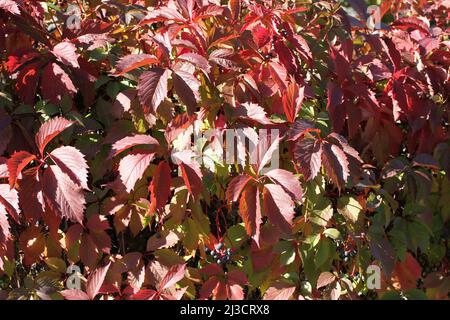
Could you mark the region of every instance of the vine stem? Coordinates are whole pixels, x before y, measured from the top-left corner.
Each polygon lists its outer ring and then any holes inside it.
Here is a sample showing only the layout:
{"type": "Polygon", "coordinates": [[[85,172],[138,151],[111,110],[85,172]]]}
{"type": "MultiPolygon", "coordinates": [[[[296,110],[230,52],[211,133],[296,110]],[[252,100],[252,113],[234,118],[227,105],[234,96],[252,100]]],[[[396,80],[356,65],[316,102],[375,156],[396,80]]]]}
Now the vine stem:
{"type": "Polygon", "coordinates": [[[122,255],[124,256],[126,252],[125,251],[125,242],[124,237],[124,233],[122,230],[121,235],[121,247],[122,255]]]}
{"type": "Polygon", "coordinates": [[[79,0],[76,0],[77,3],[82,13],[85,14],[86,13],[84,7],[82,3],[81,4],[79,0]]]}
{"type": "Polygon", "coordinates": [[[63,34],[60,28],[56,22],[56,21],[53,14],[51,10],[49,10],[50,16],[52,21],[55,25],[56,29],[57,29],[59,34],[60,34],[60,38],[62,38],[63,34]]]}

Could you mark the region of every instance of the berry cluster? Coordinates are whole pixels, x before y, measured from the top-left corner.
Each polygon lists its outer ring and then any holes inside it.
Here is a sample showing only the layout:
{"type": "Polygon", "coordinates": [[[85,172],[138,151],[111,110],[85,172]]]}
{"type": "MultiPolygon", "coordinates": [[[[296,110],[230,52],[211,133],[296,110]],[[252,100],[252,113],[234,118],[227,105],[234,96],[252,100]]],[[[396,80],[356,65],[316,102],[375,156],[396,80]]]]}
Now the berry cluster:
{"type": "Polygon", "coordinates": [[[217,264],[225,264],[230,263],[232,262],[233,250],[230,248],[226,248],[224,247],[224,243],[220,243],[216,244],[212,250],[209,248],[205,248],[205,252],[210,255],[217,264]]]}
{"type": "Polygon", "coordinates": [[[348,237],[347,240],[343,241],[338,239],[336,242],[338,247],[337,249],[340,259],[344,261],[344,262],[348,262],[349,259],[353,257],[357,254],[356,246],[353,239],[350,237],[348,237]]]}
{"type": "Polygon", "coordinates": [[[288,35],[287,31],[283,28],[281,28],[277,31],[284,37],[287,37],[288,35]]]}
{"type": "Polygon", "coordinates": [[[355,272],[357,273],[353,274],[353,280],[357,282],[361,280],[362,278],[361,274],[359,272],[355,272]]]}

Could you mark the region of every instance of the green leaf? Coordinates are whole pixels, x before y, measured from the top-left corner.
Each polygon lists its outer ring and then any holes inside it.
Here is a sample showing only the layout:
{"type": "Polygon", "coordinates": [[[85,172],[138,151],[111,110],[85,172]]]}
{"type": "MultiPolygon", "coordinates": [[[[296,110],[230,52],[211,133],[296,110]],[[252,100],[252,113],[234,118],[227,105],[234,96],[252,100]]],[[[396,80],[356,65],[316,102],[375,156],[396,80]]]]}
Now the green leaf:
{"type": "Polygon", "coordinates": [[[314,247],[319,243],[321,235],[318,232],[317,234],[313,234],[306,237],[304,241],[305,244],[309,244],[312,247],[314,247]]]}
{"type": "Polygon", "coordinates": [[[391,239],[391,242],[395,250],[397,258],[401,260],[403,260],[405,257],[406,252],[407,248],[407,243],[406,234],[402,231],[397,229],[393,229],[389,234],[391,239]]]}
{"type": "Polygon", "coordinates": [[[405,295],[408,300],[428,300],[428,298],[424,292],[418,289],[415,289],[408,291],[405,295]]]}
{"type": "Polygon", "coordinates": [[[14,260],[12,261],[11,261],[5,256],[1,257],[0,258],[1,259],[3,259],[4,265],[3,264],[4,271],[8,277],[12,277],[16,268],[14,260]]]}
{"type": "Polygon", "coordinates": [[[314,205],[312,213],[310,218],[311,222],[323,227],[327,225],[333,214],[333,209],[331,201],[323,197],[319,197],[318,201],[315,202],[314,205]]]}
{"type": "Polygon", "coordinates": [[[197,249],[199,238],[199,234],[198,227],[196,223],[193,219],[189,218],[188,218],[183,225],[185,233],[185,236],[183,240],[183,244],[186,249],[191,252],[197,249]]]}
{"type": "Polygon", "coordinates": [[[417,221],[413,221],[413,222],[408,223],[408,233],[409,237],[408,237],[410,249],[415,250],[419,247],[422,251],[426,251],[429,245],[430,241],[430,232],[429,230],[424,224],[417,221]]]}
{"type": "Polygon", "coordinates": [[[108,96],[112,99],[115,99],[120,91],[120,84],[117,82],[109,82],[106,87],[106,92],[108,96]]]}
{"type": "Polygon", "coordinates": [[[330,238],[334,239],[335,240],[339,238],[340,236],[340,231],[334,228],[329,228],[324,231],[323,234],[330,238]]]}
{"type": "Polygon", "coordinates": [[[295,254],[295,249],[292,243],[293,242],[285,241],[279,241],[275,246],[274,251],[280,254],[280,264],[283,265],[288,265],[294,262],[296,253],[295,254]]]}
{"type": "Polygon", "coordinates": [[[345,197],[341,197],[338,201],[338,212],[345,217],[345,218],[353,223],[355,223],[358,221],[360,213],[362,212],[362,207],[360,204],[356,199],[352,197],[344,196],[345,197]]]}
{"type": "Polygon", "coordinates": [[[238,247],[248,238],[247,235],[244,224],[242,223],[235,225],[230,227],[227,231],[227,236],[225,239],[225,241],[228,247],[238,247]]]}
{"type": "Polygon", "coordinates": [[[399,292],[393,291],[389,291],[385,293],[384,293],[382,297],[379,299],[384,300],[403,300],[401,294],[399,292]]]}
{"type": "Polygon", "coordinates": [[[326,239],[322,239],[319,243],[314,259],[314,264],[315,264],[317,268],[319,268],[325,264],[330,257],[332,252],[331,251],[330,240],[326,239]]]}
{"type": "Polygon", "coordinates": [[[56,272],[58,272],[62,274],[66,273],[67,269],[67,265],[66,264],[62,259],[54,257],[50,257],[46,259],[45,262],[50,269],[56,272]]]}

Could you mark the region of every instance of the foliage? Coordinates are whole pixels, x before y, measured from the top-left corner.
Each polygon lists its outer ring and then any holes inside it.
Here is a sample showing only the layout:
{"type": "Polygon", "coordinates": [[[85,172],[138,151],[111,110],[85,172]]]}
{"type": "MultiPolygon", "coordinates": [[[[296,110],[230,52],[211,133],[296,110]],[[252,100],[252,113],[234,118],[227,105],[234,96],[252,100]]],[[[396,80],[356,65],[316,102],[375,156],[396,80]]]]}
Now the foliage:
{"type": "Polygon", "coordinates": [[[450,79],[449,0],[370,1],[381,6],[382,29],[373,31],[366,26],[368,4],[363,1],[150,0],[116,1],[0,0],[0,131],[0,297],[14,299],[371,299],[376,298],[447,299],[450,286],[448,256],[450,181],[449,99],[450,79]],[[273,142],[259,141],[257,163],[224,164],[215,159],[199,164],[185,147],[191,144],[191,133],[215,128],[219,135],[205,139],[196,151],[207,151],[227,129],[278,129],[282,135],[273,142]],[[372,291],[368,286],[367,266],[374,264],[382,269],[381,289],[372,291]],[[66,288],[67,266],[81,266],[81,288],[66,288]],[[280,168],[264,170],[274,153],[279,153],[280,168]]]}

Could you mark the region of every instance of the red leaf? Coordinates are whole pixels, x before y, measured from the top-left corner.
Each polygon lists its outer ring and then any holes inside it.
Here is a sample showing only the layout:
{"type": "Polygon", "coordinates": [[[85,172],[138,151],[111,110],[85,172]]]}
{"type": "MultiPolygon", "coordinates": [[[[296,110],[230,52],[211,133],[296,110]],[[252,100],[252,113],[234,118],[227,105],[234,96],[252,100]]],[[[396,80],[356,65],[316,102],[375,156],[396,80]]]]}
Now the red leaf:
{"type": "Polygon", "coordinates": [[[170,73],[170,69],[153,68],[148,71],[144,72],[139,79],[138,88],[138,93],[141,103],[144,107],[144,111],[147,113],[151,112],[156,113],[157,109],[162,101],[167,97],[168,90],[167,86],[168,78],[170,73]]]}
{"type": "Polygon", "coordinates": [[[229,184],[226,193],[227,201],[230,202],[236,202],[238,199],[242,191],[249,181],[252,180],[252,177],[248,175],[244,174],[233,178],[229,184]]]}
{"type": "Polygon", "coordinates": [[[385,0],[380,4],[381,14],[381,18],[384,17],[385,14],[388,13],[394,1],[395,0],[385,0]]]}
{"type": "Polygon", "coordinates": [[[193,21],[196,22],[200,20],[205,19],[212,17],[223,15],[224,9],[223,7],[216,5],[210,4],[212,5],[207,5],[200,8],[194,12],[195,17],[194,17],[193,21]]]}
{"type": "Polygon", "coordinates": [[[396,47],[395,43],[389,38],[385,37],[387,38],[381,39],[381,43],[386,52],[394,67],[394,71],[396,72],[400,70],[401,68],[401,64],[402,58],[400,53],[396,47]]]}
{"type": "Polygon", "coordinates": [[[349,176],[349,163],[346,155],[342,149],[336,145],[332,145],[326,142],[323,146],[323,152],[322,154],[323,158],[323,162],[326,172],[336,186],[343,188],[349,176]]]}
{"type": "Polygon", "coordinates": [[[232,17],[233,20],[237,20],[241,11],[241,0],[230,0],[228,3],[228,7],[231,13],[232,17]]]}
{"type": "Polygon", "coordinates": [[[110,44],[114,42],[114,39],[110,37],[107,33],[98,33],[100,34],[92,33],[89,33],[78,36],[75,40],[78,45],[88,45],[87,50],[90,51],[103,47],[105,47],[108,43],[110,44]]]}
{"type": "Polygon", "coordinates": [[[273,224],[277,226],[284,232],[289,234],[291,230],[292,221],[294,217],[294,204],[292,200],[288,194],[279,185],[271,184],[264,185],[263,199],[264,209],[265,213],[273,224]]]}
{"type": "Polygon", "coordinates": [[[116,68],[115,76],[120,76],[128,72],[138,68],[144,66],[151,64],[158,63],[158,59],[154,55],[148,54],[131,54],[121,58],[117,63],[116,68]]]}
{"type": "Polygon", "coordinates": [[[340,87],[333,82],[329,82],[327,88],[328,100],[326,108],[329,114],[333,127],[334,131],[341,132],[345,123],[346,115],[344,112],[345,109],[343,104],[343,93],[340,87]]]}
{"type": "Polygon", "coordinates": [[[44,209],[41,215],[44,224],[48,226],[49,234],[49,235],[53,237],[53,239],[59,239],[58,231],[61,223],[62,218],[61,217],[58,212],[54,210],[51,206],[52,205],[48,205],[43,208],[44,209]]]}
{"type": "Polygon", "coordinates": [[[244,223],[247,234],[253,238],[259,246],[260,230],[260,226],[262,222],[262,218],[260,204],[260,194],[257,186],[251,184],[246,187],[242,193],[239,205],[239,213],[244,223]]]}
{"type": "Polygon", "coordinates": [[[199,93],[200,82],[194,75],[182,70],[178,70],[173,73],[173,82],[175,90],[178,95],[183,103],[187,106],[190,114],[191,114],[195,111],[195,107],[198,105],[199,93]]]}
{"type": "Polygon", "coordinates": [[[133,300],[154,300],[158,293],[157,291],[149,289],[143,289],[145,290],[140,290],[136,293],[131,296],[130,299],[133,300]]]}
{"type": "Polygon", "coordinates": [[[71,98],[76,94],[77,90],[69,76],[58,64],[54,63],[49,63],[44,69],[41,79],[41,91],[43,99],[47,100],[51,103],[56,105],[60,104],[65,94],[71,98]]]}
{"type": "Polygon", "coordinates": [[[172,154],[172,157],[180,167],[184,181],[191,195],[196,199],[198,195],[202,192],[203,188],[203,184],[202,180],[203,176],[198,162],[193,159],[193,154],[189,151],[183,151],[172,154]]]}
{"type": "Polygon", "coordinates": [[[326,286],[330,284],[336,280],[336,276],[330,272],[322,272],[319,276],[317,280],[317,283],[316,288],[319,289],[326,286]]]}
{"type": "Polygon", "coordinates": [[[334,63],[335,71],[340,82],[345,82],[352,78],[351,71],[351,67],[349,62],[344,55],[343,51],[339,50],[333,46],[330,46],[330,56],[334,63]]]}
{"type": "Polygon", "coordinates": [[[242,286],[232,280],[229,279],[226,284],[227,296],[229,300],[244,300],[244,291],[242,286]]]}
{"type": "Polygon", "coordinates": [[[60,215],[78,223],[83,224],[83,220],[85,205],[85,199],[82,187],[73,182],[73,180],[56,165],[51,165],[45,170],[42,183],[44,194],[48,202],[60,215]]]}
{"type": "Polygon", "coordinates": [[[83,227],[78,224],[74,224],[68,228],[66,234],[65,239],[66,247],[69,249],[73,247],[76,243],[79,239],[80,240],[83,234],[83,227]]]}
{"type": "Polygon", "coordinates": [[[148,239],[146,249],[148,251],[154,251],[158,249],[169,248],[174,246],[180,239],[178,235],[175,232],[171,231],[167,231],[169,232],[158,233],[148,239]]]}
{"type": "Polygon", "coordinates": [[[8,178],[8,174],[7,161],[9,159],[0,156],[0,179],[6,179],[8,178]]]}
{"type": "Polygon", "coordinates": [[[306,181],[311,180],[315,178],[319,172],[321,167],[322,159],[322,144],[320,141],[308,139],[303,139],[297,143],[294,149],[294,156],[296,160],[300,163],[300,170],[304,175],[306,181]]]}
{"type": "Polygon", "coordinates": [[[307,121],[301,120],[297,120],[299,121],[294,122],[289,130],[288,135],[288,141],[296,141],[304,137],[305,133],[313,131],[317,131],[317,129],[314,129],[314,125],[311,123],[307,121]]]}
{"type": "Polygon", "coordinates": [[[273,123],[267,118],[266,113],[262,107],[254,103],[246,103],[239,105],[234,111],[234,115],[239,118],[256,122],[264,125],[268,124],[273,123]]]}
{"type": "Polygon", "coordinates": [[[38,179],[38,176],[35,170],[31,170],[31,172],[25,171],[22,175],[22,179],[19,180],[18,185],[18,193],[20,206],[26,219],[30,219],[31,221],[35,221],[39,220],[44,212],[45,205],[42,196],[42,192],[40,182],[38,179]]]}
{"type": "Polygon", "coordinates": [[[408,99],[407,95],[402,84],[399,81],[395,80],[392,83],[392,110],[394,122],[400,119],[402,114],[407,113],[408,109],[407,99],[408,99]]]}
{"type": "Polygon", "coordinates": [[[268,65],[269,67],[269,71],[272,78],[278,86],[279,90],[285,90],[287,86],[287,71],[284,66],[273,61],[270,61],[268,65]]]}
{"type": "Polygon", "coordinates": [[[231,61],[231,56],[233,55],[233,51],[229,49],[228,49],[220,48],[222,49],[217,49],[211,52],[209,56],[209,60],[226,69],[231,69],[235,68],[236,64],[232,59],[231,61]]]}
{"type": "Polygon", "coordinates": [[[86,233],[84,233],[81,238],[81,240],[79,248],[79,255],[80,259],[83,264],[91,269],[93,269],[96,265],[99,254],[99,253],[93,240],[90,234],[86,233]]]}
{"type": "Polygon", "coordinates": [[[258,171],[257,169],[258,174],[262,173],[267,170],[266,165],[270,163],[274,160],[274,154],[279,155],[275,152],[279,152],[279,146],[281,138],[279,135],[271,134],[264,134],[260,133],[257,149],[258,149],[258,171]]]}
{"type": "Polygon", "coordinates": [[[89,189],[87,183],[88,170],[88,166],[85,159],[83,154],[79,150],[74,147],[70,146],[64,146],[58,148],[54,150],[49,154],[51,158],[59,168],[73,180],[73,182],[79,185],[85,189],[89,189]]]}
{"type": "Polygon", "coordinates": [[[278,41],[273,42],[274,49],[277,54],[280,61],[284,66],[285,67],[288,74],[293,74],[296,72],[297,68],[295,62],[295,58],[290,49],[285,45],[283,41],[278,41]]]}
{"type": "Polygon", "coordinates": [[[86,224],[86,226],[89,230],[90,231],[94,233],[106,230],[110,228],[108,221],[106,218],[100,215],[96,214],[90,216],[86,224]]]}
{"type": "Polygon", "coordinates": [[[218,277],[209,277],[202,285],[201,290],[200,288],[199,294],[201,299],[208,299],[212,294],[213,296],[213,300],[216,295],[217,288],[220,284],[221,282],[216,278],[218,277]]]}
{"type": "Polygon", "coordinates": [[[153,146],[155,147],[159,145],[159,142],[155,139],[149,135],[136,135],[132,136],[126,137],[114,143],[112,147],[112,156],[115,156],[119,154],[128,149],[138,145],[148,145],[153,146]]]}
{"type": "Polygon", "coordinates": [[[11,234],[9,228],[9,224],[7,214],[8,212],[18,223],[18,217],[19,207],[17,191],[15,190],[10,190],[7,184],[0,184],[0,253],[2,248],[2,247],[7,241],[11,239],[11,234]]]}
{"type": "Polygon", "coordinates": [[[17,76],[17,79],[15,87],[18,95],[22,101],[26,104],[30,105],[34,105],[36,97],[36,91],[40,76],[39,74],[39,70],[42,66],[42,62],[34,62],[29,64],[22,68],[17,76]]]}
{"type": "Polygon", "coordinates": [[[89,277],[87,281],[87,285],[86,290],[88,296],[92,301],[98,293],[105,279],[107,273],[111,264],[110,261],[107,265],[96,269],[89,277]]]}
{"type": "Polygon", "coordinates": [[[76,46],[72,43],[68,41],[63,41],[58,44],[53,48],[52,52],[55,57],[64,64],[68,66],[76,68],[80,68],[78,61],[79,54],[76,53],[76,46]]]}
{"type": "Polygon", "coordinates": [[[157,9],[156,9],[149,12],[148,13],[146,17],[139,23],[143,24],[147,24],[151,22],[157,21],[161,21],[172,20],[179,22],[185,22],[185,18],[181,15],[177,9],[169,7],[162,7],[157,9]]]}
{"type": "Polygon", "coordinates": [[[360,157],[358,151],[357,151],[352,147],[348,144],[347,140],[342,136],[336,133],[331,133],[327,138],[327,140],[331,141],[335,144],[339,145],[342,150],[349,156],[355,158],[358,162],[363,163],[363,161],[360,157]]]}
{"type": "Polygon", "coordinates": [[[296,289],[295,285],[290,284],[285,282],[280,281],[275,283],[269,287],[264,295],[263,300],[288,300],[292,296],[296,289]]]}
{"type": "Polygon", "coordinates": [[[119,168],[119,172],[121,180],[125,186],[128,193],[133,189],[137,181],[142,178],[145,171],[148,167],[155,156],[155,152],[146,152],[141,150],[137,150],[130,153],[120,160],[119,168]]]}
{"type": "Polygon", "coordinates": [[[350,146],[345,138],[340,135],[336,133],[331,133],[327,138],[327,140],[334,144],[338,145],[344,152],[347,158],[349,171],[349,175],[351,175],[357,178],[361,173],[361,165],[363,164],[363,160],[361,159],[357,150],[350,146]]]}
{"type": "Polygon", "coordinates": [[[16,223],[20,223],[19,215],[20,209],[19,204],[18,195],[17,191],[13,189],[11,190],[7,184],[0,184],[0,206],[4,207],[9,214],[16,222],[16,223]]]}
{"type": "Polygon", "coordinates": [[[431,35],[429,28],[429,26],[423,21],[418,18],[414,17],[403,17],[393,22],[392,26],[395,28],[403,30],[408,30],[410,29],[419,30],[427,35],[431,35]]]}
{"type": "Polygon", "coordinates": [[[190,127],[196,118],[195,116],[190,116],[186,113],[182,113],[184,114],[177,115],[169,124],[166,129],[164,134],[167,141],[169,145],[173,142],[180,133],[184,131],[189,127],[190,127]]]}
{"type": "Polygon", "coordinates": [[[242,286],[246,285],[248,282],[247,276],[246,275],[243,271],[234,269],[236,270],[234,270],[227,272],[226,277],[229,283],[231,281],[242,286]]]}
{"type": "Polygon", "coordinates": [[[20,15],[20,10],[17,1],[7,0],[0,0],[0,8],[13,14],[20,15]]]}
{"type": "Polygon", "coordinates": [[[20,49],[8,56],[8,60],[5,64],[9,73],[12,74],[16,72],[20,68],[25,67],[25,65],[31,62],[37,58],[38,56],[39,58],[39,53],[36,52],[31,49],[20,49]]]}
{"type": "Polygon", "coordinates": [[[67,300],[89,300],[89,296],[84,292],[80,290],[76,289],[68,289],[60,291],[60,294],[67,300]]]}
{"type": "Polygon", "coordinates": [[[99,77],[98,70],[94,64],[82,58],[79,59],[80,68],[73,69],[71,74],[73,78],[74,83],[76,83],[81,94],[83,99],[84,106],[87,108],[92,106],[97,100],[97,89],[95,85],[99,77]]]}
{"type": "Polygon", "coordinates": [[[208,74],[211,68],[207,59],[200,55],[195,53],[189,52],[190,53],[185,53],[178,56],[178,59],[186,61],[191,63],[200,69],[207,74],[208,74]]]}
{"type": "Polygon", "coordinates": [[[15,152],[8,160],[7,164],[8,170],[8,175],[10,188],[13,189],[16,183],[17,179],[19,175],[26,166],[31,162],[37,158],[32,154],[26,151],[18,151],[20,152],[15,152]]]}
{"type": "Polygon", "coordinates": [[[173,286],[178,282],[183,279],[185,274],[186,266],[185,264],[178,264],[180,265],[175,265],[173,266],[169,269],[164,277],[159,284],[158,289],[159,287],[159,291],[165,290],[173,286]]]}
{"type": "Polygon", "coordinates": [[[417,287],[417,281],[421,276],[422,271],[420,265],[414,257],[409,253],[407,253],[404,261],[398,261],[395,266],[394,270],[395,274],[399,280],[402,291],[406,291],[414,289],[417,287]]]}
{"type": "Polygon", "coordinates": [[[298,84],[293,80],[292,80],[282,98],[283,106],[284,111],[287,119],[291,123],[295,121],[296,116],[300,110],[302,103],[304,99],[304,93],[305,87],[299,88],[298,84]]]}
{"type": "Polygon", "coordinates": [[[126,112],[130,111],[133,102],[135,98],[137,93],[134,89],[127,89],[117,94],[115,101],[113,105],[113,109],[112,114],[117,118],[122,118],[124,112],[126,112]]]}
{"type": "MultiPolygon", "coordinates": [[[[12,119],[2,108],[0,111],[0,154],[3,154],[6,149],[11,141],[12,135],[13,130],[11,125],[12,121],[12,119]]],[[[0,160],[0,165],[5,164],[5,168],[7,167],[5,162],[1,161],[0,160]]],[[[0,172],[3,171],[0,168],[0,172]]],[[[1,177],[1,173],[0,173],[0,177],[1,177]]],[[[5,159],[4,157],[2,160],[5,159]]],[[[1,156],[0,159],[2,158],[1,156]]]]}
{"type": "Polygon", "coordinates": [[[291,198],[296,200],[301,201],[303,193],[303,191],[299,181],[294,175],[294,174],[286,170],[280,169],[274,169],[264,174],[268,177],[275,183],[281,186],[291,197],[291,198]]]}
{"type": "Polygon", "coordinates": [[[168,199],[170,194],[171,180],[171,170],[169,165],[165,160],[159,163],[151,182],[149,186],[149,191],[151,195],[151,201],[152,211],[158,210],[164,207],[168,199]]]}
{"type": "Polygon", "coordinates": [[[1,253],[1,249],[5,243],[11,239],[10,225],[9,224],[6,211],[2,205],[0,205],[0,251],[1,253]]]}
{"type": "Polygon", "coordinates": [[[312,60],[312,55],[311,50],[307,42],[301,35],[292,33],[288,35],[288,38],[289,42],[299,51],[297,51],[301,57],[306,63],[311,64],[312,60]]]}
{"type": "Polygon", "coordinates": [[[44,149],[49,142],[63,131],[75,123],[73,122],[61,117],[55,117],[44,123],[40,128],[38,132],[35,137],[37,146],[42,157],[43,155],[44,149]]]}

